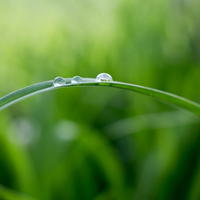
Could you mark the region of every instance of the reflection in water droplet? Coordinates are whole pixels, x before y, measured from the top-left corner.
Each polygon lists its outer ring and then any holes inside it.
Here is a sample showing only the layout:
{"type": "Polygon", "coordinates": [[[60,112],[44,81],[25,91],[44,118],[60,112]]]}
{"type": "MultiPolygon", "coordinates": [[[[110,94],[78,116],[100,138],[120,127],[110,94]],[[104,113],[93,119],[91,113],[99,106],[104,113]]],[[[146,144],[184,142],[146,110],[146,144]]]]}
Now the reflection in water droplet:
{"type": "Polygon", "coordinates": [[[96,77],[96,81],[99,82],[109,82],[113,81],[112,76],[106,73],[102,73],[100,74],[96,77]]]}
{"type": "Polygon", "coordinates": [[[72,84],[81,83],[83,82],[83,80],[80,76],[76,76],[72,78],[71,81],[72,84]]]}
{"type": "Polygon", "coordinates": [[[54,87],[57,87],[62,86],[66,84],[65,79],[61,77],[56,77],[53,82],[54,87]]]}

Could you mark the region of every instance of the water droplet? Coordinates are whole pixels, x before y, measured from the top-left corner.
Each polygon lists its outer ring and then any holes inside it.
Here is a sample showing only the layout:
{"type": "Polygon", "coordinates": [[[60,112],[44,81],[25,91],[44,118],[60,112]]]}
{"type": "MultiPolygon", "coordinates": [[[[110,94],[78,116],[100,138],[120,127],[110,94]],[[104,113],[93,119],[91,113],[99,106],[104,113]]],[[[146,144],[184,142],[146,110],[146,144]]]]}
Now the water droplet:
{"type": "Polygon", "coordinates": [[[66,83],[65,79],[61,77],[56,77],[53,82],[54,87],[57,87],[65,85],[66,83]]]}
{"type": "Polygon", "coordinates": [[[96,81],[99,82],[109,82],[113,81],[112,76],[106,73],[102,73],[100,74],[96,77],[96,81]]]}
{"type": "Polygon", "coordinates": [[[76,76],[72,78],[71,81],[72,84],[81,83],[83,82],[83,80],[80,76],[76,76]]]}

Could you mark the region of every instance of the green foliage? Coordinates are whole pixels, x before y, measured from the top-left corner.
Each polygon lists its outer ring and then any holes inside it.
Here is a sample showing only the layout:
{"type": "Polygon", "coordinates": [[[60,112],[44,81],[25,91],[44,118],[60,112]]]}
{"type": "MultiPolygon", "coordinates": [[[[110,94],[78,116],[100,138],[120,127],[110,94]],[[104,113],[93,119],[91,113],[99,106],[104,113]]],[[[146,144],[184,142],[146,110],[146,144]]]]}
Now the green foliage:
{"type": "Polygon", "coordinates": [[[34,198],[30,197],[27,195],[21,194],[17,192],[10,190],[2,186],[0,186],[0,198],[6,200],[37,200],[34,198]]]}
{"type": "MultiPolygon", "coordinates": [[[[66,89],[55,90],[37,95],[17,103],[0,112],[0,199],[4,200],[21,199],[56,200],[116,200],[132,199],[165,200],[173,199],[200,200],[199,182],[200,178],[199,161],[200,126],[199,118],[190,114],[136,93],[111,87],[70,87],[66,89]]],[[[0,93],[1,97],[22,87],[36,83],[42,80],[51,80],[57,76],[70,77],[77,75],[84,77],[93,77],[102,72],[111,74],[114,80],[141,85],[175,94],[199,103],[200,87],[199,76],[200,72],[199,49],[199,1],[167,1],[151,0],[147,1],[111,0],[94,1],[90,0],[46,0],[42,1],[18,0],[0,0],[0,93]]],[[[176,96],[171,96],[171,103],[183,107],[187,110],[198,111],[198,105],[189,102],[185,104],[182,98],[175,102],[176,96]]],[[[166,103],[165,93],[154,93],[154,98],[162,98],[166,103]]],[[[6,99],[5,104],[14,99],[6,99]]],[[[40,85],[42,90],[44,85],[40,85]]]]}

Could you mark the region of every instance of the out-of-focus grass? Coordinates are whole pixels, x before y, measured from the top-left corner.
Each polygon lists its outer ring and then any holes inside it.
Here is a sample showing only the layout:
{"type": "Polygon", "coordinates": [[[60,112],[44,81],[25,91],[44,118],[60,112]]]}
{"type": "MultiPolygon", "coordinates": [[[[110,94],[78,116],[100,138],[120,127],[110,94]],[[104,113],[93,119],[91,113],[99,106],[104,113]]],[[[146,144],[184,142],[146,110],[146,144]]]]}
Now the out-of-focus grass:
{"type": "MultiPolygon", "coordinates": [[[[140,95],[108,88],[70,88],[65,91],[61,90],[39,95],[14,105],[0,113],[0,184],[15,194],[25,194],[38,199],[84,199],[111,200],[109,199],[184,199],[195,200],[200,198],[199,185],[199,145],[200,139],[198,119],[183,112],[174,113],[175,109],[140,95]],[[124,133],[130,130],[127,135],[119,138],[114,137],[119,132],[123,136],[123,130],[111,128],[113,124],[130,118],[125,127],[124,133]],[[165,111],[172,114],[161,115],[165,111]],[[152,118],[151,113],[156,113],[152,118]]],[[[151,87],[177,94],[199,103],[199,77],[200,71],[199,54],[200,50],[199,41],[199,1],[162,1],[154,0],[146,1],[112,0],[102,1],[82,0],[76,1],[52,0],[46,1],[0,0],[0,97],[19,88],[45,80],[50,80],[57,76],[71,77],[78,75],[85,77],[94,77],[101,72],[109,73],[118,81],[134,83],[151,87]]],[[[5,197],[0,189],[0,199],[11,200],[11,197],[5,197]]]]}

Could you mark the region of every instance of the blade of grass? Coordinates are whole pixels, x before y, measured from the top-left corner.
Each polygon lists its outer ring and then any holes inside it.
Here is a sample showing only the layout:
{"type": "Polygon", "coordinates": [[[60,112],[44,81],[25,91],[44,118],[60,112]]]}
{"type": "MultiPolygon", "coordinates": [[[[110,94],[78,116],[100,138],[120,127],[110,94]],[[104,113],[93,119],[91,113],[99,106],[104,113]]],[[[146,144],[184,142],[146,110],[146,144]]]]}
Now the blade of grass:
{"type": "Polygon", "coordinates": [[[199,116],[200,116],[200,104],[194,102],[185,98],[166,92],[147,87],[142,86],[138,85],[119,82],[111,81],[113,82],[96,82],[95,79],[85,78],[83,78],[83,82],[74,84],[71,83],[71,79],[69,78],[68,78],[64,80],[66,80],[66,84],[62,86],[58,87],[54,87],[53,85],[53,81],[54,80],[50,81],[43,82],[26,87],[11,93],[1,98],[0,99],[0,110],[1,110],[23,99],[38,93],[59,88],[70,87],[79,86],[77,87],[88,86],[103,86],[108,87],[119,88],[134,91],[151,97],[155,99],[171,105],[174,106],[187,110],[199,116]]]}
{"type": "Polygon", "coordinates": [[[184,113],[179,111],[172,111],[168,112],[164,112],[147,114],[139,115],[133,117],[127,118],[120,120],[114,122],[105,127],[105,132],[107,132],[112,139],[120,139],[120,138],[128,136],[135,133],[147,130],[151,130],[170,129],[185,126],[185,127],[199,123],[199,119],[195,116],[188,115],[184,115],[184,113]]]}

